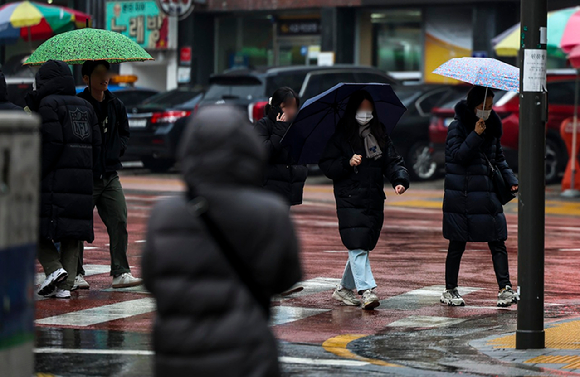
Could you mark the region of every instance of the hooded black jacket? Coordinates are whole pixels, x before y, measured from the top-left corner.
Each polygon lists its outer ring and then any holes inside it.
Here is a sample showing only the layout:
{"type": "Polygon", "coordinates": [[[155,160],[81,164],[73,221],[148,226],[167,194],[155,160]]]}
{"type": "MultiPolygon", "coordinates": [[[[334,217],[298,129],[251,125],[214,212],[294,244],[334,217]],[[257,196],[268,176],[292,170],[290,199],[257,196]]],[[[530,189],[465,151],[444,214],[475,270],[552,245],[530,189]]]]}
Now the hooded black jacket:
{"type": "Polygon", "coordinates": [[[8,100],[8,97],[7,86],[4,73],[0,71],[0,110],[11,110],[20,111],[24,110],[21,107],[14,104],[8,100]]]}
{"type": "Polygon", "coordinates": [[[41,130],[42,148],[40,230],[41,238],[58,241],[65,238],[92,242],[94,237],[93,232],[93,163],[100,150],[101,140],[97,119],[92,107],[88,102],[76,96],[73,76],[68,66],[62,61],[50,60],[42,65],[37,75],[37,89],[33,95],[29,97],[29,107],[37,110],[42,120],[41,130]]]}
{"type": "MultiPolygon", "coordinates": [[[[156,376],[195,376],[262,377],[279,375],[277,345],[268,325],[269,307],[262,307],[242,282],[199,217],[193,214],[188,199],[183,195],[161,202],[153,210],[148,224],[147,241],[142,260],[142,275],[147,289],[151,291],[157,302],[157,314],[153,337],[156,376]]],[[[260,297],[268,297],[286,290],[301,279],[301,270],[298,256],[298,245],[287,205],[277,196],[260,187],[265,157],[259,141],[248,123],[246,114],[228,107],[206,107],[197,114],[185,133],[180,148],[182,170],[186,184],[208,201],[208,213],[241,258],[247,262],[246,268],[254,278],[260,297]]]]}
{"type": "Polygon", "coordinates": [[[303,197],[303,189],[308,173],[307,167],[303,165],[294,165],[289,154],[288,149],[281,145],[281,140],[289,126],[288,122],[276,122],[276,113],[273,112],[256,123],[255,128],[268,154],[268,164],[264,174],[263,187],[284,197],[290,205],[297,205],[302,203],[303,197]]]}
{"type": "Polygon", "coordinates": [[[502,122],[498,115],[493,111],[486,123],[486,130],[482,136],[478,135],[474,130],[477,118],[472,110],[468,109],[466,101],[461,101],[455,106],[456,116],[455,121],[450,124],[446,144],[446,163],[445,190],[443,208],[444,215],[443,224],[444,237],[450,240],[468,242],[489,242],[507,239],[507,225],[502,206],[495,191],[491,176],[491,170],[485,156],[495,165],[499,168],[508,186],[518,185],[518,181],[506,162],[500,142],[502,133],[502,122]]]}
{"type": "Polygon", "coordinates": [[[122,168],[122,164],[120,159],[126,151],[130,135],[130,131],[127,116],[127,111],[125,105],[112,93],[108,90],[105,91],[105,97],[102,103],[99,104],[92,96],[87,88],[77,96],[86,100],[93,105],[99,121],[103,143],[95,171],[95,177],[98,178],[102,175],[108,173],[112,173],[122,168]],[[106,109],[106,113],[101,113],[100,108],[106,109]]]}
{"type": "Polygon", "coordinates": [[[384,191],[384,177],[387,177],[394,187],[400,184],[407,188],[409,187],[409,175],[402,158],[397,152],[389,136],[386,136],[385,145],[382,156],[378,160],[366,158],[362,141],[359,146],[355,146],[340,133],[335,133],[328,143],[319,164],[321,169],[327,177],[333,180],[340,234],[344,246],[350,250],[360,249],[370,251],[374,249],[379,239],[384,219],[384,202],[386,198],[384,191]],[[355,153],[363,156],[361,164],[356,169],[350,166],[350,160],[355,153]]]}

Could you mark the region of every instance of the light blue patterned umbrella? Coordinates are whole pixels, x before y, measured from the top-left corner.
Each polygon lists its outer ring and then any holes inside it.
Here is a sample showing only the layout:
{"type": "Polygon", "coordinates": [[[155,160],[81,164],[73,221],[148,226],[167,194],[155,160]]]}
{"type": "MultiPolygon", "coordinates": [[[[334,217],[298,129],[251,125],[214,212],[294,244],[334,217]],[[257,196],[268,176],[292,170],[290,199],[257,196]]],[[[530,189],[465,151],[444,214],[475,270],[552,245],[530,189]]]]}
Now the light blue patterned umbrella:
{"type": "Polygon", "coordinates": [[[433,73],[476,85],[512,92],[519,92],[520,70],[516,67],[491,58],[455,58],[448,61],[436,69],[433,73]]]}

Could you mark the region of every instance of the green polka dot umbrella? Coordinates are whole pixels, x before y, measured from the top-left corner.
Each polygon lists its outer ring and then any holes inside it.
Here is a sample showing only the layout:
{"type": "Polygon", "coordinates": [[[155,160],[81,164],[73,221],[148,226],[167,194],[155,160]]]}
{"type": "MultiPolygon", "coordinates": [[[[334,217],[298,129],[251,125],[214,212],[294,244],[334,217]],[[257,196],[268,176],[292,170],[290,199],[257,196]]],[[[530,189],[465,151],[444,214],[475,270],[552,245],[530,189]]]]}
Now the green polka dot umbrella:
{"type": "Polygon", "coordinates": [[[67,32],[55,36],[49,39],[37,48],[24,64],[27,65],[41,65],[49,60],[61,60],[69,64],[82,64],[86,61],[97,60],[105,60],[111,63],[118,63],[140,61],[153,60],[150,54],[146,52],[143,48],[126,36],[116,32],[98,29],[86,28],[67,32]]]}

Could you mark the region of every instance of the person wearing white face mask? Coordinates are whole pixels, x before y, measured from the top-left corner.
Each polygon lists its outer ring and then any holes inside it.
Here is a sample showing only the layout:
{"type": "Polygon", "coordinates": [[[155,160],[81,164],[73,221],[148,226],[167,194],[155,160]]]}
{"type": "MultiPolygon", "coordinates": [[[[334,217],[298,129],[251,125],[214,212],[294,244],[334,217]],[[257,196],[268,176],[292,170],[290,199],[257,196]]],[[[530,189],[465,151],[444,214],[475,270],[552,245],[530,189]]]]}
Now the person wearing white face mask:
{"type": "Polygon", "coordinates": [[[466,247],[467,242],[487,242],[492,255],[493,264],[499,289],[497,305],[502,307],[509,306],[517,302],[517,295],[512,289],[509,273],[507,249],[505,243],[507,239],[507,225],[502,206],[492,178],[492,169],[499,170],[507,186],[515,193],[518,189],[518,181],[506,162],[501,145],[502,123],[498,115],[492,110],[494,94],[491,89],[475,85],[469,92],[466,100],[460,101],[455,108],[456,114],[455,121],[449,125],[445,154],[446,160],[443,231],[444,237],[449,240],[445,277],[446,288],[441,297],[441,303],[451,306],[461,306],[466,305],[458,290],[458,276],[461,259],[466,247]]]}
{"type": "Polygon", "coordinates": [[[336,131],[328,143],[319,163],[321,169],[327,177],[333,180],[341,240],[348,250],[349,255],[340,286],[333,292],[333,298],[348,305],[357,306],[361,305],[363,309],[373,309],[379,305],[379,299],[375,292],[376,284],[370,266],[369,253],[377,246],[384,219],[384,177],[388,177],[397,195],[403,194],[409,188],[409,175],[402,158],[397,152],[384,126],[377,117],[372,96],[367,91],[360,91],[353,94],[350,98],[343,116],[337,126],[336,131]],[[362,296],[362,300],[357,299],[354,290],[362,296]]]}

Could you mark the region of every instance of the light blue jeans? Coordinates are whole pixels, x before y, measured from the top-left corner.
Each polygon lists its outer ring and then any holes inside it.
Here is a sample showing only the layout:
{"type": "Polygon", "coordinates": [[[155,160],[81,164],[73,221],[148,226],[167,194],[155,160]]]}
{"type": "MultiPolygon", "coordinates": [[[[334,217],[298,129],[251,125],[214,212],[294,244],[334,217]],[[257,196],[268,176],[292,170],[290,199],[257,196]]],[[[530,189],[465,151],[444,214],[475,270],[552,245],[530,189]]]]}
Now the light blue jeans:
{"type": "Polygon", "coordinates": [[[348,253],[349,258],[347,262],[341,282],[341,286],[350,290],[355,289],[359,292],[376,288],[376,284],[371,270],[369,256],[369,252],[365,250],[350,250],[348,253]]]}

